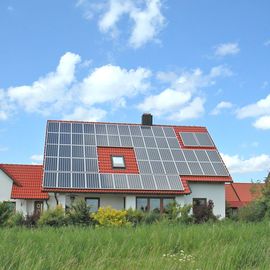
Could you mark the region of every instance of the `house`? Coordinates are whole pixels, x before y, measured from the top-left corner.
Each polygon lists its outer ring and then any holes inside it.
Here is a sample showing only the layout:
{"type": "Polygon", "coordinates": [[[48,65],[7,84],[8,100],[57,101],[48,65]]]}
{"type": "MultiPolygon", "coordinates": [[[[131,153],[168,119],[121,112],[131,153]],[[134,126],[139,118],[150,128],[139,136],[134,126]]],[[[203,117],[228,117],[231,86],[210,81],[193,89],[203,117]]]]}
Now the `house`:
{"type": "Polygon", "coordinates": [[[261,196],[261,192],[264,185],[265,184],[257,183],[230,183],[225,185],[226,202],[231,210],[230,210],[232,214],[236,214],[239,208],[240,208],[246,205],[252,201],[260,197],[261,196]]]}
{"type": "MultiPolygon", "coordinates": [[[[115,123],[99,123],[75,121],[63,121],[51,120],[47,121],[44,155],[42,186],[39,191],[43,196],[43,207],[48,207],[60,204],[65,208],[70,207],[75,198],[84,198],[94,212],[101,206],[110,206],[116,209],[139,209],[145,211],[154,210],[162,212],[171,201],[175,200],[181,204],[206,205],[210,199],[214,202],[214,214],[225,218],[225,183],[233,181],[213,141],[205,127],[191,126],[153,125],[151,114],[143,114],[141,124],[115,123]]],[[[34,203],[32,207],[27,213],[34,212],[34,203]]],[[[35,180],[37,185],[41,183],[40,178],[35,180]]],[[[16,178],[12,178],[14,187],[16,178]]],[[[33,200],[33,198],[25,198],[25,200],[33,200]]]]}

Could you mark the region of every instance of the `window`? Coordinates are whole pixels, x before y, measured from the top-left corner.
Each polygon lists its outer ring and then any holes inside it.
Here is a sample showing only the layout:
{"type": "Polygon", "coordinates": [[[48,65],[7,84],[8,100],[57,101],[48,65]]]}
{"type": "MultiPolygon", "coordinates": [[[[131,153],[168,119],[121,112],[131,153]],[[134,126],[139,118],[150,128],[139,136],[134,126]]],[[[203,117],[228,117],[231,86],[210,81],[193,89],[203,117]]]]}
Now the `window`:
{"type": "Polygon", "coordinates": [[[115,168],[120,169],[118,168],[122,169],[125,169],[125,161],[123,156],[114,156],[110,157],[112,158],[112,167],[115,168]]]}
{"type": "Polygon", "coordinates": [[[137,210],[140,210],[145,212],[149,211],[160,212],[162,213],[167,210],[166,209],[170,203],[174,201],[174,199],[173,197],[169,198],[160,198],[156,197],[156,198],[147,197],[141,198],[143,197],[137,197],[136,200],[136,206],[137,210]]]}
{"type": "Polygon", "coordinates": [[[86,198],[85,201],[86,199],[86,203],[89,207],[90,205],[90,212],[97,212],[100,205],[100,199],[98,198],[86,198]]]}

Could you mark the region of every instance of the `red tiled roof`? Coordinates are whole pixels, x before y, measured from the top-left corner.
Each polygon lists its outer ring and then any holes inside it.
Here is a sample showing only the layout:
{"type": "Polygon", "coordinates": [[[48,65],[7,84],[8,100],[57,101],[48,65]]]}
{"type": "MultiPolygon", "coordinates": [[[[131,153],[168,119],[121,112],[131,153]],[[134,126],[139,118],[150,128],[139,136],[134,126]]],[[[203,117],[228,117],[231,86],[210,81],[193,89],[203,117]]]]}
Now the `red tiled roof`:
{"type": "Polygon", "coordinates": [[[232,182],[232,180],[231,176],[182,176],[181,179],[184,179],[189,182],[224,182],[232,182]]]}
{"type": "Polygon", "coordinates": [[[102,147],[98,146],[97,149],[98,154],[98,158],[99,172],[102,173],[108,173],[127,174],[139,174],[138,166],[137,163],[135,153],[133,148],[121,147],[102,147]],[[113,169],[112,166],[111,156],[124,156],[125,164],[126,168],[122,169],[113,169]]]}
{"type": "Polygon", "coordinates": [[[16,199],[48,199],[48,193],[42,191],[42,187],[43,165],[29,165],[7,164],[0,164],[0,169],[3,171],[14,181],[12,189],[11,198],[16,199]]]}
{"type": "Polygon", "coordinates": [[[261,193],[261,189],[263,188],[263,184],[251,183],[233,183],[225,185],[225,188],[226,200],[230,206],[234,208],[238,208],[247,204],[257,198],[260,197],[261,193]]]}

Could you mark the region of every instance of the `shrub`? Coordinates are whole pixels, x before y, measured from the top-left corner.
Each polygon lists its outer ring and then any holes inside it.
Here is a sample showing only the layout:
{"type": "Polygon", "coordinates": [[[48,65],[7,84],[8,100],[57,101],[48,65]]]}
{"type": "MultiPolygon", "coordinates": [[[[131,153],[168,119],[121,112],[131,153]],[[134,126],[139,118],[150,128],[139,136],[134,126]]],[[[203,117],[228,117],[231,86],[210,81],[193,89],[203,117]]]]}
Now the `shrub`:
{"type": "Polygon", "coordinates": [[[239,209],[238,216],[239,220],[245,221],[248,222],[257,222],[262,221],[265,216],[267,209],[267,207],[263,202],[259,201],[254,201],[243,207],[239,209]]]}
{"type": "Polygon", "coordinates": [[[46,211],[43,212],[39,219],[38,224],[42,226],[43,225],[51,226],[56,227],[62,226],[67,224],[67,219],[65,215],[64,208],[63,210],[62,206],[58,206],[54,209],[50,209],[46,211]]]}
{"type": "Polygon", "coordinates": [[[25,219],[22,213],[18,212],[17,213],[13,213],[8,219],[5,224],[5,225],[9,227],[22,226],[25,224],[25,219]]]}
{"type": "Polygon", "coordinates": [[[162,218],[162,214],[158,213],[160,212],[150,211],[152,212],[145,213],[142,221],[146,224],[151,224],[159,222],[162,218]]]}
{"type": "Polygon", "coordinates": [[[37,226],[39,218],[40,218],[40,215],[38,214],[33,213],[33,214],[28,215],[25,217],[24,224],[27,227],[33,227],[37,226]]]}
{"type": "Polygon", "coordinates": [[[79,199],[77,200],[75,200],[74,205],[73,203],[71,207],[68,211],[68,216],[67,214],[68,222],[74,225],[89,225],[93,224],[93,219],[91,218],[90,211],[90,206],[87,205],[85,201],[86,200],[79,199]]]}
{"type": "Polygon", "coordinates": [[[145,213],[141,211],[137,210],[134,210],[130,208],[130,209],[127,210],[127,217],[126,217],[128,222],[129,222],[135,226],[141,223],[142,223],[143,219],[144,219],[145,213]]]}
{"type": "Polygon", "coordinates": [[[105,226],[121,226],[130,224],[127,219],[127,211],[125,210],[117,210],[110,207],[100,207],[97,212],[92,214],[91,217],[92,217],[94,221],[96,221],[98,225],[105,226]]]}
{"type": "Polygon", "coordinates": [[[190,214],[190,211],[192,207],[191,205],[185,205],[181,206],[181,205],[174,201],[167,206],[166,212],[166,216],[167,216],[169,220],[185,224],[189,224],[193,222],[193,218],[190,214]]]}
{"type": "Polygon", "coordinates": [[[219,219],[213,213],[213,209],[214,205],[212,200],[209,200],[207,205],[201,205],[194,207],[193,208],[193,214],[194,222],[197,223],[204,223],[210,221],[216,221],[219,219]]]}
{"type": "Polygon", "coordinates": [[[0,226],[2,226],[6,223],[9,218],[13,213],[14,212],[12,208],[7,204],[9,203],[1,202],[0,203],[0,226]]]}

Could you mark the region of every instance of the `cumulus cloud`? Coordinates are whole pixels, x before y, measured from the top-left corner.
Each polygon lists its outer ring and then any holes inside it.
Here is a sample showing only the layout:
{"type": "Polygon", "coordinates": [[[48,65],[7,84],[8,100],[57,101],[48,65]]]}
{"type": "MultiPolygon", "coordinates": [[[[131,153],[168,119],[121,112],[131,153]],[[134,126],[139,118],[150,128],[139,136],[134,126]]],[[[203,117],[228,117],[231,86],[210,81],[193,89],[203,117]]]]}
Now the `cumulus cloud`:
{"type": "Polygon", "coordinates": [[[66,114],[63,119],[66,120],[75,120],[88,121],[93,122],[102,120],[106,115],[107,113],[105,110],[93,108],[88,109],[83,107],[78,107],[74,109],[74,111],[70,114],[66,114]]]}
{"type": "Polygon", "coordinates": [[[268,171],[270,168],[270,156],[265,154],[263,154],[246,159],[243,158],[238,155],[232,155],[232,156],[225,154],[221,154],[222,157],[226,165],[230,172],[231,173],[240,173],[238,174],[256,172],[268,171]]]}
{"type": "Polygon", "coordinates": [[[236,114],[238,119],[242,119],[250,117],[257,119],[254,121],[253,126],[259,129],[270,129],[270,93],[267,97],[260,100],[255,103],[247,105],[237,110],[236,114]]]}
{"type": "Polygon", "coordinates": [[[164,26],[165,24],[165,19],[161,11],[163,6],[161,0],[145,0],[141,1],[125,0],[107,0],[104,2],[92,2],[85,0],[77,0],[77,6],[83,7],[87,15],[88,19],[93,17],[96,12],[99,16],[98,26],[101,32],[110,34],[114,38],[118,37],[120,32],[119,27],[119,22],[125,15],[127,19],[132,22],[130,28],[128,25],[129,39],[129,44],[134,48],[138,48],[153,40],[157,39],[157,36],[164,26]]]}
{"type": "Polygon", "coordinates": [[[239,53],[240,51],[239,44],[237,43],[223,43],[221,44],[220,44],[215,47],[215,52],[213,53],[217,56],[222,57],[229,55],[235,55],[239,53]]]}
{"type": "MultiPolygon", "coordinates": [[[[204,74],[201,69],[197,69],[190,71],[185,71],[180,74],[174,76],[170,71],[169,78],[171,78],[171,83],[170,87],[165,89],[157,94],[154,94],[147,97],[137,107],[142,111],[150,111],[156,115],[158,115],[170,120],[181,121],[188,119],[198,118],[204,114],[204,107],[205,99],[200,92],[204,88],[215,84],[217,78],[219,77],[228,76],[232,74],[230,70],[223,66],[218,66],[212,68],[208,74],[204,74]]],[[[164,82],[167,74],[163,73],[158,73],[158,77],[164,82]]]]}
{"type": "Polygon", "coordinates": [[[229,109],[233,107],[233,104],[230,102],[224,101],[220,101],[222,102],[218,103],[216,107],[212,110],[211,114],[213,115],[217,115],[221,113],[221,111],[223,111],[225,109],[229,109]]]}
{"type": "Polygon", "coordinates": [[[31,156],[30,159],[32,160],[32,164],[42,164],[43,162],[43,155],[39,154],[35,154],[31,156]]]}

